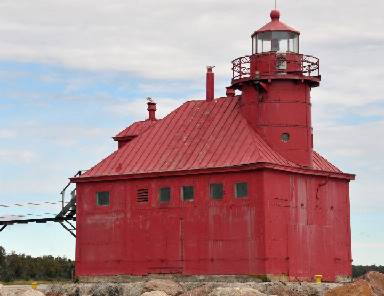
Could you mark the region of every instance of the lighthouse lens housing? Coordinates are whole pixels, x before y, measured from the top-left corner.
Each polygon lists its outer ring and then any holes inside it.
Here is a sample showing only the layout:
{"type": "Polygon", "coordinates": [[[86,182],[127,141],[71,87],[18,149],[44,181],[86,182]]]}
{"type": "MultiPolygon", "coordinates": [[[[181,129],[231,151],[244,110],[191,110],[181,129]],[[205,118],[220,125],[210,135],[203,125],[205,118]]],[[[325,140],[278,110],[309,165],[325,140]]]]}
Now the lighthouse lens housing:
{"type": "Polygon", "coordinates": [[[297,33],[284,31],[272,31],[268,32],[264,32],[258,33],[253,36],[253,54],[258,53],[264,53],[273,52],[284,53],[288,52],[299,53],[299,36],[297,33]]]}

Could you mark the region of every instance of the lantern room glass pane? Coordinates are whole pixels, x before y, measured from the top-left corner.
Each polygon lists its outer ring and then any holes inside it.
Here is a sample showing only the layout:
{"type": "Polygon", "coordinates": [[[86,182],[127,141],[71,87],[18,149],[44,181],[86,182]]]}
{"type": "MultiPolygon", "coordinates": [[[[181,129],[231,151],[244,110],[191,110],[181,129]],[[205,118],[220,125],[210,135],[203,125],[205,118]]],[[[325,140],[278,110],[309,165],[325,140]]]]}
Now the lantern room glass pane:
{"type": "Polygon", "coordinates": [[[299,35],[295,33],[290,33],[290,35],[288,41],[288,52],[292,52],[299,53],[299,35]]]}
{"type": "Polygon", "coordinates": [[[299,53],[299,36],[297,33],[285,31],[274,31],[272,32],[265,32],[259,33],[253,36],[253,49],[254,53],[259,53],[276,52],[281,53],[292,52],[299,53]]]}
{"type": "Polygon", "coordinates": [[[272,32],[271,47],[271,51],[282,53],[287,52],[288,50],[288,33],[286,32],[272,32]]]}

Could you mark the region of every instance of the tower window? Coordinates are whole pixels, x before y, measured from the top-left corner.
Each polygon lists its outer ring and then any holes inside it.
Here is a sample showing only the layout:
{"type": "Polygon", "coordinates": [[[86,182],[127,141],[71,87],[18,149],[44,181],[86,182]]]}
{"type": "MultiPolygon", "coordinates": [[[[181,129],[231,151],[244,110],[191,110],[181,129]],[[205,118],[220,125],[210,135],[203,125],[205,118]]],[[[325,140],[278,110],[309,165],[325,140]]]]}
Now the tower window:
{"type": "Polygon", "coordinates": [[[224,194],[223,185],[224,184],[218,183],[213,183],[215,184],[210,184],[210,197],[213,199],[222,199],[224,194]]]}
{"type": "Polygon", "coordinates": [[[159,193],[159,201],[162,202],[169,202],[171,197],[171,188],[169,187],[162,187],[164,188],[160,188],[159,193]]]}
{"type": "Polygon", "coordinates": [[[282,135],[281,133],[280,139],[281,137],[281,141],[286,143],[287,142],[290,140],[290,134],[288,133],[283,133],[282,135]]]}
{"type": "Polygon", "coordinates": [[[181,190],[182,195],[182,199],[185,201],[192,201],[194,198],[194,187],[192,186],[183,186],[181,190]]]}
{"type": "Polygon", "coordinates": [[[96,192],[96,204],[99,206],[109,206],[110,202],[110,193],[107,191],[96,192]]]}
{"type": "Polygon", "coordinates": [[[235,192],[236,198],[244,198],[248,196],[248,188],[247,183],[243,182],[241,183],[236,183],[235,186],[235,192]]]}

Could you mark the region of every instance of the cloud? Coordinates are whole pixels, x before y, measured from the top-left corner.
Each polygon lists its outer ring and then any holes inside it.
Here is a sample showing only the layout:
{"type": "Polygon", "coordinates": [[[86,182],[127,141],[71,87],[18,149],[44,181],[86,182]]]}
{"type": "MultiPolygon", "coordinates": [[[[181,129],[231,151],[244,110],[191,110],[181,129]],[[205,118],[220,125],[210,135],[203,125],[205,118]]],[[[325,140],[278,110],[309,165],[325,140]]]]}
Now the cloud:
{"type": "MultiPolygon", "coordinates": [[[[106,106],[106,111],[114,115],[121,116],[129,116],[133,121],[142,120],[148,118],[148,113],[145,99],[134,99],[136,100],[123,101],[119,102],[106,106]]],[[[167,98],[159,98],[155,100],[157,104],[157,110],[156,114],[157,118],[162,118],[182,104],[183,101],[175,99],[167,98]]]]}
{"type": "MultiPolygon", "coordinates": [[[[36,0],[32,2],[27,0],[14,1],[8,0],[0,3],[0,39],[2,43],[0,54],[1,58],[55,63],[78,68],[127,71],[146,77],[176,78],[187,77],[197,77],[206,64],[215,64],[218,75],[227,76],[230,71],[229,59],[250,52],[249,37],[252,31],[263,25],[267,20],[272,1],[237,0],[235,9],[232,1],[221,1],[217,0],[189,2],[186,8],[185,1],[168,0],[164,1],[144,0],[137,2],[118,0],[111,1],[101,0],[96,3],[90,0],[76,1],[57,0],[53,2],[44,0],[36,0]]],[[[365,45],[365,40],[361,32],[365,32],[373,40],[381,40],[382,34],[380,27],[382,0],[372,0],[369,5],[362,5],[360,1],[339,1],[338,6],[344,9],[337,13],[328,13],[336,9],[334,1],[301,1],[285,3],[279,3],[283,20],[303,31],[303,48],[315,47],[317,52],[321,53],[348,39],[344,46],[349,51],[365,45]],[[365,12],[370,17],[362,18],[365,12]]]]}
{"type": "Polygon", "coordinates": [[[8,139],[13,138],[17,135],[16,134],[13,130],[7,129],[0,129],[0,139],[8,139]]]}
{"type": "Polygon", "coordinates": [[[384,142],[381,137],[384,127],[384,118],[378,121],[364,122],[356,124],[338,124],[326,125],[319,127],[315,127],[315,148],[325,155],[325,156],[343,170],[349,173],[353,173],[357,175],[356,180],[351,182],[351,207],[353,212],[384,211],[384,206],[381,201],[384,195],[384,187],[382,186],[384,161],[382,154],[384,150],[384,142]]]}
{"type": "Polygon", "coordinates": [[[384,243],[380,242],[373,243],[355,242],[354,241],[353,246],[354,248],[365,249],[384,249],[384,243]]]}
{"type": "Polygon", "coordinates": [[[0,148],[0,164],[8,163],[19,164],[30,163],[35,162],[38,160],[38,156],[34,151],[23,149],[4,149],[0,148]]]}

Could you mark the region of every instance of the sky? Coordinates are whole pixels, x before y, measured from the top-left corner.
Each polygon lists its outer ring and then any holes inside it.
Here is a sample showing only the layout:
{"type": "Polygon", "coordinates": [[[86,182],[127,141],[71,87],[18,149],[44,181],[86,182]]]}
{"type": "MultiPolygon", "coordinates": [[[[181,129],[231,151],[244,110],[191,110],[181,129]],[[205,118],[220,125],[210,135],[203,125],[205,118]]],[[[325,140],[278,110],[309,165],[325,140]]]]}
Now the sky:
{"type": "MultiPolygon", "coordinates": [[[[205,65],[215,65],[216,84],[215,88],[216,96],[223,96],[231,78],[231,60],[251,52],[250,34],[269,21],[269,13],[274,5],[273,0],[193,0],[140,0],[136,1],[110,0],[0,0],[0,204],[35,202],[53,202],[42,206],[0,208],[0,218],[15,215],[35,216],[44,213],[56,214],[59,210],[60,191],[76,171],[89,168],[117,148],[111,137],[134,121],[146,119],[146,97],[151,96],[158,104],[158,116],[163,117],[186,100],[205,98],[205,65]]],[[[278,0],[282,21],[301,31],[300,52],[320,58],[321,86],[312,91],[312,113],[315,149],[344,171],[357,174],[350,187],[353,264],[384,264],[384,159],[382,155],[384,148],[384,60],[382,56],[384,49],[384,2],[380,0],[278,0]]],[[[0,233],[0,243],[6,250],[38,256],[46,254],[74,258],[75,240],[57,224],[11,226],[0,233]]]]}

